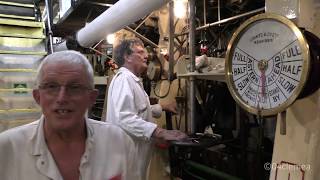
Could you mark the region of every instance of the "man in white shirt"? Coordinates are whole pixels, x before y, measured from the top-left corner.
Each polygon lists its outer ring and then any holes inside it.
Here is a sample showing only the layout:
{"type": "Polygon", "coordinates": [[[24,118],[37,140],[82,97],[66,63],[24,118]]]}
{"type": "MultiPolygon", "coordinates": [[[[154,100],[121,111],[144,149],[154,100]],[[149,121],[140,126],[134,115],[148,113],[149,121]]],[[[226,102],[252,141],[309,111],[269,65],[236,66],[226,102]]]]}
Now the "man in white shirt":
{"type": "Polygon", "coordinates": [[[158,105],[152,106],[150,104],[148,95],[144,90],[143,85],[139,77],[147,70],[147,54],[144,48],[142,41],[138,39],[129,39],[127,40],[123,40],[114,50],[113,56],[115,61],[120,68],[116,75],[113,78],[110,84],[108,93],[107,114],[107,121],[117,124],[131,136],[135,143],[136,150],[131,153],[136,159],[137,166],[140,170],[139,179],[143,180],[146,179],[147,173],[147,168],[151,158],[152,147],[154,140],[181,140],[187,137],[186,134],[177,130],[168,130],[158,127],[156,123],[153,122],[153,115],[161,115],[162,109],[169,109],[169,106],[158,105]]]}
{"type": "Polygon", "coordinates": [[[86,117],[87,111],[94,103],[98,93],[94,88],[93,75],[93,71],[91,66],[86,57],[75,51],[62,51],[48,55],[42,62],[39,67],[36,82],[36,87],[33,91],[33,96],[35,100],[41,107],[43,114],[39,120],[29,124],[8,130],[0,134],[0,180],[20,180],[24,179],[43,180],[120,180],[129,180],[138,179],[132,157],[129,153],[131,152],[134,145],[132,139],[120,128],[109,123],[102,122],[91,120],[86,117]]]}

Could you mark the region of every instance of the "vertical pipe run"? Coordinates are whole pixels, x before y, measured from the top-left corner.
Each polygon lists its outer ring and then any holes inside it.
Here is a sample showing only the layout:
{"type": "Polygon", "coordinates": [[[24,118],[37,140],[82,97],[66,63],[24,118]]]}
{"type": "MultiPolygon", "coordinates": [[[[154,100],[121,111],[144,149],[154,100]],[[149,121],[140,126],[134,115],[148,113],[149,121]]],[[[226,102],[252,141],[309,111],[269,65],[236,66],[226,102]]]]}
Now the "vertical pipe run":
{"type": "Polygon", "coordinates": [[[173,78],[174,58],[174,25],[174,10],[173,12],[174,6],[174,2],[172,1],[170,2],[169,3],[169,70],[168,77],[169,81],[171,81],[175,78],[173,78]]]}
{"type": "Polygon", "coordinates": [[[49,54],[52,54],[53,52],[53,33],[51,28],[52,20],[52,5],[51,0],[45,0],[45,3],[47,11],[47,24],[49,39],[49,45],[48,50],[49,54]]]}
{"type": "Polygon", "coordinates": [[[203,18],[204,25],[208,24],[206,22],[206,0],[203,0],[203,16],[204,20],[203,18]]]}
{"type": "Polygon", "coordinates": [[[218,0],[218,21],[222,20],[221,19],[220,14],[221,16],[220,7],[220,0],[218,0]]]}
{"type": "MultiPolygon", "coordinates": [[[[190,28],[189,33],[189,52],[191,65],[190,66],[190,71],[193,72],[195,71],[195,51],[194,47],[195,43],[195,0],[189,0],[189,12],[190,10],[189,17],[190,28]]],[[[189,94],[190,100],[190,107],[191,131],[192,134],[196,133],[196,128],[195,109],[195,78],[196,77],[192,76],[190,78],[190,96],[189,94]]]]}
{"type": "Polygon", "coordinates": [[[189,12],[190,10],[189,17],[189,27],[190,25],[189,32],[189,53],[191,61],[190,71],[193,72],[195,71],[195,52],[194,48],[195,40],[195,0],[189,0],[189,12]]]}
{"type": "Polygon", "coordinates": [[[284,111],[280,113],[280,134],[282,135],[286,135],[286,111],[284,111]]]}
{"type": "MultiPolygon", "coordinates": [[[[217,49],[219,50],[217,54],[218,57],[220,57],[220,51],[222,47],[221,44],[221,33],[219,32],[218,42],[218,46],[217,49]]],[[[220,14],[221,16],[220,7],[220,0],[218,0],[218,21],[219,23],[221,19],[220,14]]],[[[220,27],[220,23],[218,26],[220,27]]]]}

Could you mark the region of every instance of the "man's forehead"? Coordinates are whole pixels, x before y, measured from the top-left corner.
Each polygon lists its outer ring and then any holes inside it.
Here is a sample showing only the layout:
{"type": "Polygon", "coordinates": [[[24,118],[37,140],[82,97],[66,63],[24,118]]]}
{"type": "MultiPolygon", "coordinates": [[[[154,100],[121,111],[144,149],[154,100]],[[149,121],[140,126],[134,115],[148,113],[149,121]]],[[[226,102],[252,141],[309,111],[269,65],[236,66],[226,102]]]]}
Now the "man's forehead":
{"type": "Polygon", "coordinates": [[[85,69],[85,68],[83,65],[79,64],[57,63],[53,63],[49,64],[45,64],[41,70],[43,74],[42,73],[43,78],[47,77],[54,76],[57,78],[59,78],[59,76],[66,76],[64,75],[77,76],[75,77],[81,76],[79,77],[85,76],[87,75],[85,69]],[[58,73],[59,75],[58,77],[57,75],[58,73]]]}
{"type": "Polygon", "coordinates": [[[144,46],[140,44],[135,44],[131,47],[133,48],[140,49],[144,49],[144,46]]]}

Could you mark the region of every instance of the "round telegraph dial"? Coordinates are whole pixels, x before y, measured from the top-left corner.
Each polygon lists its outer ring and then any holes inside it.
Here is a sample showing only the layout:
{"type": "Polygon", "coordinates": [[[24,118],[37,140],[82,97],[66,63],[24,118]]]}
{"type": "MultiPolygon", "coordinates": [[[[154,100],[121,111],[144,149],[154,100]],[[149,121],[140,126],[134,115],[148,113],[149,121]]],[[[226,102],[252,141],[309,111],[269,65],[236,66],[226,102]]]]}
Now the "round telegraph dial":
{"type": "Polygon", "coordinates": [[[303,89],[307,79],[310,67],[310,56],[308,44],[302,33],[296,25],[288,19],[282,16],[273,14],[266,13],[257,15],[247,20],[237,29],[229,43],[226,56],[226,79],[228,87],[233,97],[240,106],[251,113],[258,115],[267,116],[276,114],[285,110],[289,105],[293,103],[303,89]]]}

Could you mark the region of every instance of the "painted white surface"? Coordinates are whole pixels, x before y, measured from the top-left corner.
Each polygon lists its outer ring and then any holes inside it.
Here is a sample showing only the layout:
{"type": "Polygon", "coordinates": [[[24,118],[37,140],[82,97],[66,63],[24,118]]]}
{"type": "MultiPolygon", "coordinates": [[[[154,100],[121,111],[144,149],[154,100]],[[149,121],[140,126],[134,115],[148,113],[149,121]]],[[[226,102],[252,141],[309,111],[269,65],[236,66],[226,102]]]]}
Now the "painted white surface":
{"type": "Polygon", "coordinates": [[[287,109],[286,126],[286,135],[280,135],[279,129],[280,125],[280,116],[278,116],[277,125],[276,136],[275,140],[273,158],[271,166],[266,165],[266,168],[271,168],[270,180],[281,180],[285,179],[296,180],[317,180],[320,175],[320,137],[319,139],[320,116],[319,112],[320,108],[319,95],[320,91],[317,92],[306,98],[296,101],[291,107],[287,109]],[[297,164],[292,166],[288,166],[288,163],[297,164]],[[284,166],[279,166],[282,161],[284,166]]]}
{"type": "Polygon", "coordinates": [[[271,12],[285,16],[290,19],[293,19],[298,17],[299,15],[299,1],[301,0],[266,0],[265,3],[265,8],[266,12],[271,12]]]}
{"type": "MultiPolygon", "coordinates": [[[[272,163],[271,165],[265,165],[265,168],[271,168],[270,180],[281,180],[285,179],[296,180],[318,180],[320,176],[320,98],[319,100],[320,90],[305,98],[298,100],[291,106],[287,109],[286,124],[286,135],[280,135],[280,116],[278,116],[272,163]],[[287,163],[292,163],[291,165],[287,163]]],[[[296,9],[299,9],[298,17],[294,20],[299,27],[303,27],[319,36],[320,34],[319,22],[320,18],[320,11],[319,0],[298,0],[296,9]]],[[[278,7],[277,0],[267,0],[274,3],[270,7],[278,7]]],[[[271,8],[267,8],[268,12],[277,12],[276,9],[271,8]]]]}

